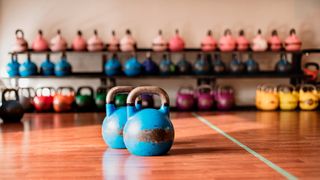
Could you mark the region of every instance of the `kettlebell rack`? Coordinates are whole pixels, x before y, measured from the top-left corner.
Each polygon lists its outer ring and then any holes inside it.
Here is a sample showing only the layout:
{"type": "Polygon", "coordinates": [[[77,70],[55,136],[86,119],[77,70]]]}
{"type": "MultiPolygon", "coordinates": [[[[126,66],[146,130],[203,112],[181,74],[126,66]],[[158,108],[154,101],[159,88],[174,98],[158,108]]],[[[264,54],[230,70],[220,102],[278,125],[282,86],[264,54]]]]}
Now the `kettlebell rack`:
{"type": "MultiPolygon", "coordinates": [[[[19,86],[19,79],[38,79],[42,78],[49,79],[57,78],[61,79],[72,78],[78,79],[81,78],[85,78],[100,79],[102,85],[107,85],[108,79],[112,84],[116,84],[116,79],[146,79],[144,78],[153,79],[173,79],[177,78],[188,79],[197,79],[199,85],[202,82],[213,82],[217,79],[238,78],[289,78],[291,84],[295,85],[301,83],[307,76],[302,73],[301,66],[302,57],[304,54],[315,53],[320,53],[320,49],[306,49],[301,51],[289,52],[283,50],[281,51],[273,51],[255,52],[251,50],[246,51],[242,51],[222,52],[218,50],[210,52],[204,52],[199,48],[187,48],[183,51],[177,52],[164,51],[166,52],[155,52],[148,48],[138,48],[134,53],[143,53],[150,52],[156,54],[169,54],[169,56],[172,54],[195,53],[219,53],[223,54],[240,53],[244,54],[249,53],[259,54],[264,53],[288,53],[292,54],[292,58],[291,62],[292,66],[292,71],[289,73],[281,73],[274,71],[261,71],[257,73],[224,73],[220,74],[200,75],[191,74],[189,75],[146,75],[144,74],[136,76],[130,77],[123,75],[119,75],[110,77],[105,74],[104,69],[104,65],[107,60],[106,55],[115,53],[118,54],[128,54],[128,52],[121,52],[97,51],[93,52],[87,51],[74,51],[71,49],[67,49],[65,53],[92,54],[97,54],[101,55],[102,59],[102,72],[75,72],[70,75],[61,77],[55,76],[49,76],[37,75],[25,77],[3,77],[2,79],[14,80],[9,82],[14,86],[19,86]]],[[[16,53],[14,54],[43,54],[62,53],[64,52],[55,52],[49,51],[37,52],[30,49],[28,51],[16,53]]],[[[13,54],[15,52],[9,52],[9,54],[13,54]]]]}

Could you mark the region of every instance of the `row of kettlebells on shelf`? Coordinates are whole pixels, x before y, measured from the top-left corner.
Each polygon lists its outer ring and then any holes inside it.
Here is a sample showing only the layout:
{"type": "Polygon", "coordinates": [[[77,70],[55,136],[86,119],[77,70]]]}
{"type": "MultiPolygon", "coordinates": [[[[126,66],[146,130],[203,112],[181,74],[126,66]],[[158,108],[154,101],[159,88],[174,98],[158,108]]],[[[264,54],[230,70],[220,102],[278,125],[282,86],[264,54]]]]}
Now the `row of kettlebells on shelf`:
{"type": "Polygon", "coordinates": [[[176,108],[181,111],[193,111],[196,109],[203,111],[209,111],[214,109],[215,108],[218,110],[231,110],[235,105],[235,93],[233,88],[228,86],[215,86],[215,88],[209,85],[201,85],[195,89],[191,86],[184,86],[179,89],[176,96],[176,108]]]}
{"type": "Polygon", "coordinates": [[[275,110],[279,108],[282,110],[294,110],[298,108],[298,107],[302,110],[315,110],[318,106],[320,98],[320,86],[316,86],[308,84],[296,86],[288,85],[281,85],[277,86],[273,85],[258,85],[256,92],[256,107],[261,110],[275,110]]]}
{"type": "MultiPolygon", "coordinates": [[[[301,49],[302,41],[297,37],[295,29],[291,29],[288,37],[283,42],[278,35],[277,31],[273,30],[269,39],[265,39],[262,34],[261,30],[259,30],[256,36],[251,42],[246,38],[243,30],[240,30],[238,38],[233,37],[230,29],[226,29],[218,43],[212,35],[212,31],[210,29],[200,44],[203,51],[213,51],[218,48],[222,51],[232,51],[234,50],[245,51],[250,48],[254,51],[265,51],[269,49],[273,51],[278,51],[284,48],[288,51],[297,51],[301,49]]],[[[57,35],[51,39],[50,44],[45,38],[41,30],[39,30],[38,34],[32,44],[32,50],[37,51],[46,51],[50,49],[52,51],[65,51],[68,46],[67,42],[64,37],[62,37],[60,29],[57,31],[57,35]]],[[[174,36],[168,41],[163,37],[161,29],[160,29],[158,35],[152,42],[152,49],[155,51],[164,51],[168,50],[173,51],[182,51],[185,47],[185,39],[179,35],[179,31],[177,29],[174,36]]],[[[73,41],[71,46],[74,51],[101,51],[105,49],[104,41],[98,36],[97,30],[94,30],[94,34],[87,42],[82,35],[82,31],[78,31],[77,35],[73,41]]],[[[110,51],[125,51],[123,52],[134,51],[137,47],[137,42],[133,37],[130,30],[127,30],[125,36],[120,40],[116,35],[115,31],[112,31],[112,36],[107,44],[107,50],[110,51]]],[[[25,40],[23,31],[19,29],[15,31],[16,37],[16,41],[12,51],[16,52],[23,52],[28,50],[28,42],[25,40]]]]}
{"type": "MultiPolygon", "coordinates": [[[[249,53],[249,58],[244,64],[235,52],[228,68],[222,60],[219,53],[216,53],[213,61],[211,54],[199,54],[194,64],[193,65],[188,61],[184,55],[182,57],[177,64],[174,64],[168,56],[165,53],[159,65],[154,61],[153,61],[150,53],[147,53],[146,59],[141,64],[135,55],[134,55],[127,60],[123,68],[116,54],[112,55],[106,62],[104,66],[104,71],[107,76],[121,75],[123,73],[128,76],[135,76],[143,74],[150,75],[156,75],[160,74],[165,75],[172,75],[176,74],[185,75],[190,74],[203,75],[215,73],[217,74],[226,72],[237,73],[245,73],[243,72],[254,73],[259,72],[259,65],[253,58],[252,53],[249,53]]],[[[49,54],[40,67],[40,74],[46,76],[54,75],[59,76],[64,76],[72,74],[72,66],[67,60],[64,52],[61,58],[56,64],[50,61],[49,54]]],[[[11,60],[7,65],[7,72],[10,77],[20,76],[25,77],[39,74],[38,73],[38,69],[36,64],[31,61],[29,53],[26,60],[20,65],[17,59],[17,56],[13,54],[11,60]]],[[[291,65],[287,59],[285,53],[282,53],[280,59],[277,63],[275,69],[278,72],[287,72],[291,71],[291,65]]]]}

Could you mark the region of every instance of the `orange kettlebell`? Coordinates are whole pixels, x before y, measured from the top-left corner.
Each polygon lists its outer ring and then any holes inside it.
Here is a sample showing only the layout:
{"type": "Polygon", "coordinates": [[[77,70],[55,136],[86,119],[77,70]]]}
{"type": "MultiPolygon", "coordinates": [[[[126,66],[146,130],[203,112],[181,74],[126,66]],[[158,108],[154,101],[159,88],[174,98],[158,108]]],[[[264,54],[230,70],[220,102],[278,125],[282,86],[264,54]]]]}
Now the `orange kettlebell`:
{"type": "Polygon", "coordinates": [[[53,107],[56,112],[65,112],[70,111],[73,109],[73,105],[75,100],[75,93],[73,88],[71,87],[59,87],[54,97],[53,103],[53,107]]]}
{"type": "Polygon", "coordinates": [[[278,108],[279,104],[279,99],[277,91],[277,87],[276,87],[272,85],[264,85],[260,87],[260,92],[258,92],[258,96],[257,107],[262,110],[275,110],[278,108]]]}

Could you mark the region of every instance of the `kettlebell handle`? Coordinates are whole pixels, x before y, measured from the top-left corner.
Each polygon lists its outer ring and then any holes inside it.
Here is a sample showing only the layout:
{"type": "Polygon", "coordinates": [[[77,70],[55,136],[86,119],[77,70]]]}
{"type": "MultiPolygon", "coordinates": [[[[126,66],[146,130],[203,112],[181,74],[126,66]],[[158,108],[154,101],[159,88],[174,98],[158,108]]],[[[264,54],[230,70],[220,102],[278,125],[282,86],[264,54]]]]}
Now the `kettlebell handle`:
{"type": "Polygon", "coordinates": [[[76,93],[77,95],[81,95],[81,91],[85,89],[88,89],[90,92],[90,96],[93,97],[94,95],[94,91],[92,87],[88,86],[80,86],[77,91],[76,93]]]}
{"type": "Polygon", "coordinates": [[[316,91],[317,90],[316,86],[309,84],[305,84],[300,86],[300,91],[303,91],[304,92],[309,90],[305,88],[308,88],[313,89],[309,91],[316,91]]]}
{"type": "Polygon", "coordinates": [[[24,38],[24,33],[21,29],[17,29],[15,33],[16,37],[19,38],[24,38]]]}
{"type": "Polygon", "coordinates": [[[62,94],[63,89],[64,90],[68,90],[69,94],[70,95],[74,95],[74,89],[72,87],[66,86],[68,87],[59,87],[57,90],[57,94],[62,94]]]}
{"type": "Polygon", "coordinates": [[[169,106],[170,103],[168,94],[161,88],[156,86],[139,86],[141,87],[134,88],[129,94],[127,100],[127,105],[130,106],[134,106],[135,104],[135,100],[140,96],[138,95],[145,94],[155,94],[160,96],[162,106],[169,106]]]}
{"type": "Polygon", "coordinates": [[[9,89],[5,89],[2,93],[2,103],[5,103],[7,101],[5,96],[7,93],[14,92],[15,94],[16,101],[19,101],[19,97],[18,92],[16,89],[10,88],[9,89]]]}
{"type": "Polygon", "coordinates": [[[290,90],[292,93],[295,89],[296,88],[292,85],[288,84],[281,84],[277,86],[278,93],[280,91],[282,91],[286,88],[290,90]]]}
{"type": "Polygon", "coordinates": [[[27,97],[34,97],[35,95],[34,89],[30,87],[27,87],[23,88],[19,88],[18,91],[19,95],[23,95],[23,93],[25,90],[28,94],[27,95],[27,97]],[[33,96],[32,94],[33,91],[33,96]]]}
{"type": "Polygon", "coordinates": [[[194,90],[192,86],[191,85],[189,86],[181,86],[178,90],[178,94],[181,94],[181,91],[187,89],[185,90],[189,90],[192,92],[189,94],[194,94],[194,90]]]}
{"type": "Polygon", "coordinates": [[[198,87],[196,92],[198,95],[201,94],[200,90],[205,89],[209,89],[210,91],[211,96],[213,93],[213,89],[210,85],[206,84],[202,84],[204,85],[201,85],[198,87]]]}
{"type": "Polygon", "coordinates": [[[234,93],[234,89],[232,87],[228,86],[219,86],[217,89],[217,96],[220,96],[222,94],[222,90],[227,90],[228,93],[234,93]]]}
{"type": "Polygon", "coordinates": [[[318,63],[312,62],[308,62],[306,63],[305,63],[304,67],[307,68],[309,68],[311,66],[315,67],[318,71],[320,68],[318,63]]]}
{"type": "Polygon", "coordinates": [[[96,93],[107,93],[109,88],[107,87],[105,87],[101,86],[97,88],[96,93]]]}
{"type": "Polygon", "coordinates": [[[43,90],[48,89],[50,93],[51,96],[53,96],[55,92],[55,89],[52,87],[40,87],[42,88],[37,88],[36,90],[36,94],[34,95],[39,96],[43,96],[43,90]]]}

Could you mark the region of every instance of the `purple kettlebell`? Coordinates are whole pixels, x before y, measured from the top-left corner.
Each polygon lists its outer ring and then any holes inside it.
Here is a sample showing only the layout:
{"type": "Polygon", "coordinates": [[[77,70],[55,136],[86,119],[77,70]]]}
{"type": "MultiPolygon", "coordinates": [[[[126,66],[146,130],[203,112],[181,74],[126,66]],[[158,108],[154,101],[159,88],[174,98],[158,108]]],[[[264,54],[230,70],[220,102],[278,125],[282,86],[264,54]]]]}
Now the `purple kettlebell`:
{"type": "Polygon", "coordinates": [[[218,110],[230,110],[234,107],[235,103],[235,99],[234,90],[232,87],[226,86],[222,86],[224,87],[218,87],[215,93],[215,98],[218,110]]]}
{"type": "Polygon", "coordinates": [[[209,85],[202,85],[198,87],[196,94],[197,100],[197,104],[198,110],[207,111],[213,109],[214,105],[214,93],[212,87],[209,85]]]}
{"type": "Polygon", "coordinates": [[[190,86],[182,86],[184,87],[180,87],[177,93],[176,104],[177,109],[183,111],[188,111],[193,110],[195,103],[194,95],[194,91],[192,87],[190,86]]]}

